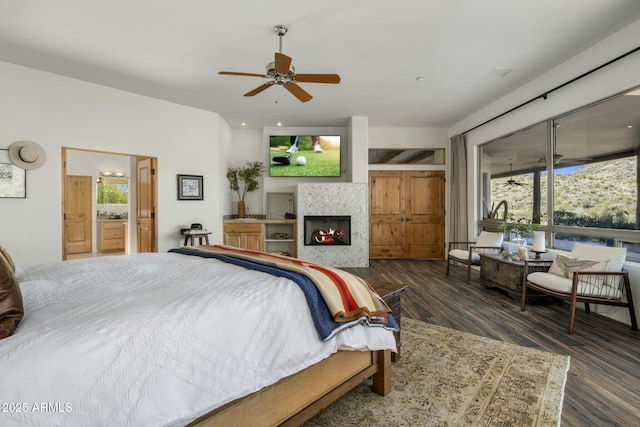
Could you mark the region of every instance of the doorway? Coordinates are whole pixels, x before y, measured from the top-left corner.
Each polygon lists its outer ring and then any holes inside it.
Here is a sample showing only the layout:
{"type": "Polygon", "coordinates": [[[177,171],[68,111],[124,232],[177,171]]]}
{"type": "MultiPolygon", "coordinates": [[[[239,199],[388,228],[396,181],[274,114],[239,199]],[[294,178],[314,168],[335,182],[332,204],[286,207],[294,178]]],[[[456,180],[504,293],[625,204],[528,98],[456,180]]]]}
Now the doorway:
{"type": "Polygon", "coordinates": [[[62,260],[157,251],[157,225],[155,219],[157,214],[156,167],[157,159],[149,156],[137,156],[126,153],[119,153],[62,147],[62,260]],[[104,200],[104,183],[114,176],[118,176],[120,181],[119,189],[125,200],[104,200]],[[87,200],[90,206],[84,215],[84,228],[72,220],[77,218],[72,215],[78,198],[83,198],[85,212],[87,200]],[[83,176],[85,181],[83,193],[76,191],[78,185],[70,186],[74,175],[83,176]],[[140,181],[138,166],[140,162],[147,164],[142,185],[140,181]],[[84,243],[83,247],[76,243],[70,246],[69,241],[79,242],[81,236],[84,243]],[[141,234],[139,229],[141,215],[145,233],[141,234]]]}

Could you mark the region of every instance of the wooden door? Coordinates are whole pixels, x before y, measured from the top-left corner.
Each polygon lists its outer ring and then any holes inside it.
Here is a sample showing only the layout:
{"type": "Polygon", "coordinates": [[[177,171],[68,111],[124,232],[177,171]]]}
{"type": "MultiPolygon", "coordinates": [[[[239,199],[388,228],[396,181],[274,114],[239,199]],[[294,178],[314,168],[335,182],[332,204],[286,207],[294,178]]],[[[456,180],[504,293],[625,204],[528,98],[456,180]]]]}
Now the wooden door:
{"type": "Polygon", "coordinates": [[[369,189],[370,193],[369,212],[370,221],[369,234],[369,255],[371,259],[390,258],[444,258],[444,217],[445,213],[444,198],[444,171],[369,171],[369,189]]]}
{"type": "Polygon", "coordinates": [[[91,176],[83,176],[65,175],[64,180],[64,197],[63,201],[64,205],[64,230],[65,254],[70,254],[92,252],[92,195],[93,181],[91,176]]]}
{"type": "Polygon", "coordinates": [[[404,184],[403,173],[399,171],[388,172],[370,171],[369,176],[369,254],[370,259],[391,258],[402,258],[404,253],[404,226],[403,222],[404,210],[404,184]]]}
{"type": "Polygon", "coordinates": [[[152,252],[156,251],[155,230],[155,163],[153,158],[137,159],[137,249],[138,253],[152,252]]]}
{"type": "Polygon", "coordinates": [[[404,173],[405,187],[405,235],[404,258],[444,258],[445,234],[445,198],[444,171],[408,171],[404,173]]]}

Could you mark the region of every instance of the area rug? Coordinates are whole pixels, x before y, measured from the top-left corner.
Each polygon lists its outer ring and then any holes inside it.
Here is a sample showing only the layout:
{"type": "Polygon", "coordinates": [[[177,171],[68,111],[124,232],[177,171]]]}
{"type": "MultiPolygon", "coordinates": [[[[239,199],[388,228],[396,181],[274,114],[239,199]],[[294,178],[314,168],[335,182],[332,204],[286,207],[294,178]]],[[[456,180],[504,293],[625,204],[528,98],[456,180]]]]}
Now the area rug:
{"type": "Polygon", "coordinates": [[[506,343],[402,317],[402,352],[400,360],[392,365],[392,393],[382,398],[371,391],[371,382],[363,383],[305,423],[305,427],[320,426],[446,426],[555,427],[560,425],[564,388],[569,367],[569,357],[506,343]]]}

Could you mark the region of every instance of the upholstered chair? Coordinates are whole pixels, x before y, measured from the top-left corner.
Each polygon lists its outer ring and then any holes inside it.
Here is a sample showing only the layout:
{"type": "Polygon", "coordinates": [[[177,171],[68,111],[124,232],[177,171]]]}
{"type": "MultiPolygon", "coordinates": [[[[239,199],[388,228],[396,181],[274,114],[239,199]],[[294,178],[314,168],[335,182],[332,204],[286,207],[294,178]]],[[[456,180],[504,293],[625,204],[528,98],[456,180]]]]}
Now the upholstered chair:
{"type": "Polygon", "coordinates": [[[448,243],[447,254],[448,252],[446,274],[449,275],[451,262],[462,264],[466,266],[467,270],[466,283],[470,284],[471,265],[479,265],[480,259],[480,253],[486,253],[497,254],[501,252],[504,235],[500,232],[494,232],[482,231],[475,242],[472,241],[458,242],[453,241],[448,243]]]}
{"type": "Polygon", "coordinates": [[[525,311],[527,289],[531,289],[541,293],[553,296],[569,302],[569,316],[568,333],[573,334],[577,303],[585,303],[585,312],[590,313],[589,303],[626,307],[629,309],[631,328],[637,331],[637,324],[628,273],[622,269],[626,256],[626,248],[608,247],[575,243],[569,256],[558,254],[553,261],[529,260],[525,261],[525,273],[534,270],[530,265],[546,263],[549,267],[548,271],[538,271],[524,275],[521,300],[521,311],[525,311]]]}

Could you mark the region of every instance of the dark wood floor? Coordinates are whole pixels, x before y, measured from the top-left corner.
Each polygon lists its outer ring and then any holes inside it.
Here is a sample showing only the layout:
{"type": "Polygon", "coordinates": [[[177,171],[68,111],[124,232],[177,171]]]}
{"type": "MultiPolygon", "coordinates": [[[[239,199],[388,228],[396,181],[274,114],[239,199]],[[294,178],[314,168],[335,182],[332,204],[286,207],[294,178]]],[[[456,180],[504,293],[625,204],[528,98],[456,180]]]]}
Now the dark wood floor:
{"type": "MultiPolygon", "coordinates": [[[[567,335],[568,307],[562,302],[528,305],[526,312],[520,312],[520,304],[498,290],[486,289],[479,284],[479,274],[474,270],[470,286],[465,284],[465,268],[452,266],[450,276],[445,276],[446,266],[445,261],[423,260],[371,260],[369,268],[344,268],[364,278],[378,279],[404,283],[409,288],[402,296],[402,315],[427,322],[507,342],[570,356],[570,368],[567,381],[562,416],[562,426],[598,427],[607,426],[640,426],[640,333],[627,325],[593,313],[588,314],[579,309],[573,335],[567,335]]],[[[636,296],[636,306],[640,305],[640,296],[636,296]]]]}

